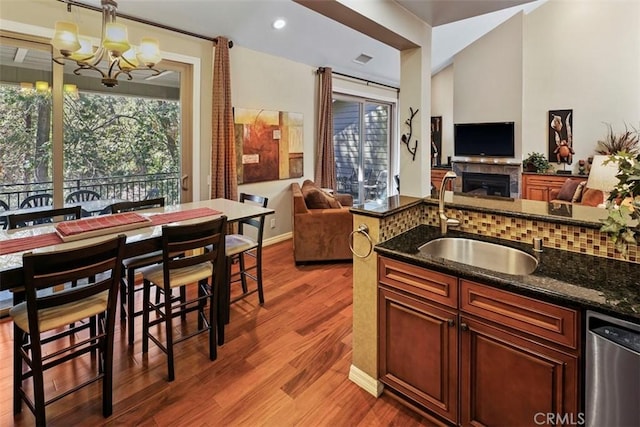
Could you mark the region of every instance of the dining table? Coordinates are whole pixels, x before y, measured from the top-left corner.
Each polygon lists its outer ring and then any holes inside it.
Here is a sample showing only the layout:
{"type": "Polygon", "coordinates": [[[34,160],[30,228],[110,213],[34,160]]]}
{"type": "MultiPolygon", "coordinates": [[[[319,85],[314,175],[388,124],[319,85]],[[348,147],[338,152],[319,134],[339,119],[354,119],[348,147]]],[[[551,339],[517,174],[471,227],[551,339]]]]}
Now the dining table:
{"type": "MultiPolygon", "coordinates": [[[[135,225],[128,225],[125,230],[121,227],[105,228],[97,236],[95,231],[75,234],[67,239],[60,231],[60,225],[65,223],[47,224],[11,230],[0,230],[0,291],[18,288],[23,285],[22,257],[25,252],[39,253],[62,250],[88,245],[112,238],[121,234],[126,235],[125,258],[143,255],[162,249],[162,226],[166,224],[191,224],[208,220],[225,215],[229,224],[244,219],[266,216],[275,213],[273,209],[221,198],[185,203],[137,211],[135,213],[149,220],[135,225]]],[[[226,323],[229,308],[226,304],[229,288],[224,280],[225,285],[220,287],[220,296],[217,311],[218,322],[226,323]]],[[[95,217],[89,217],[89,221],[99,219],[108,220],[111,215],[102,215],[95,217]]],[[[17,297],[19,293],[14,291],[14,304],[17,297]]],[[[65,222],[73,225],[73,220],[65,222]]]]}

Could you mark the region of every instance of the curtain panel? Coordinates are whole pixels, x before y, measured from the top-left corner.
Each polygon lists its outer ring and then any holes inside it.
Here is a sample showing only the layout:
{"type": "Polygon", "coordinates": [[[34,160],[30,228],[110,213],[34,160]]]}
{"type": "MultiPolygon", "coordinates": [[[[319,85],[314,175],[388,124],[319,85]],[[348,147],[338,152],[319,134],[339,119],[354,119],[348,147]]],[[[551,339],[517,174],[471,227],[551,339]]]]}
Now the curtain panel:
{"type": "Polygon", "coordinates": [[[314,179],[317,184],[324,188],[330,188],[336,191],[336,179],[335,158],[333,142],[333,121],[332,98],[332,69],[328,67],[318,68],[319,84],[319,101],[318,110],[319,114],[318,118],[316,162],[314,179]]]}
{"type": "Polygon", "coordinates": [[[229,39],[218,36],[215,50],[213,74],[212,111],[212,138],[211,161],[211,198],[224,198],[232,200],[238,199],[234,125],[231,95],[231,79],[229,53],[229,39]]]}

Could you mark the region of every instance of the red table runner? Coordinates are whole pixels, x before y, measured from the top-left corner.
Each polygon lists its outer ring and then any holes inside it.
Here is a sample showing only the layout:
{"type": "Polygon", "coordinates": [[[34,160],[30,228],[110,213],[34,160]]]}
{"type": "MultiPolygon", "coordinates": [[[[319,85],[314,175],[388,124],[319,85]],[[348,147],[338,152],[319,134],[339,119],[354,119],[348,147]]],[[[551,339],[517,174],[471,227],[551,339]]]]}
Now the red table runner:
{"type": "MultiPolygon", "coordinates": [[[[149,222],[154,226],[166,224],[173,222],[221,214],[223,212],[208,208],[198,208],[188,210],[152,215],[148,219],[135,213],[126,213],[110,215],[106,215],[93,218],[62,222],[57,225],[58,233],[62,230],[69,235],[77,234],[85,232],[139,222],[141,226],[145,226],[144,222],[149,222]],[[99,228],[87,228],[91,226],[99,228]]],[[[0,255],[31,250],[42,247],[63,243],[62,239],[56,232],[39,235],[5,240],[0,241],[0,255]]]]}
{"type": "Polygon", "coordinates": [[[172,212],[168,213],[156,214],[149,217],[153,225],[161,225],[179,221],[209,216],[218,215],[222,213],[222,212],[209,208],[203,207],[205,208],[198,208],[181,211],[172,212]]]}
{"type": "Polygon", "coordinates": [[[57,233],[49,233],[36,236],[31,236],[0,241],[0,255],[18,252],[27,251],[41,247],[59,244],[63,242],[57,233]]]}
{"type": "Polygon", "coordinates": [[[133,224],[137,224],[141,227],[150,222],[147,218],[134,212],[126,212],[117,214],[96,216],[84,219],[65,221],[56,225],[57,232],[64,236],[70,236],[89,232],[117,227],[126,226],[133,224]]]}

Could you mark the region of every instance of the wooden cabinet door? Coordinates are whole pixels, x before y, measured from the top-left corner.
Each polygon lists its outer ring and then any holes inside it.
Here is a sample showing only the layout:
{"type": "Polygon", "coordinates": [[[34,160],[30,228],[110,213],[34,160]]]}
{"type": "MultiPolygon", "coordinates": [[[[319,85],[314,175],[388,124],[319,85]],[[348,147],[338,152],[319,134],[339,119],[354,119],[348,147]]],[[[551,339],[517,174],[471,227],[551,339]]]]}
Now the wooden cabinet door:
{"type": "Polygon", "coordinates": [[[460,361],[461,365],[461,426],[533,426],[547,414],[569,414],[561,419],[578,420],[578,357],[542,345],[509,332],[463,316],[460,321],[461,351],[460,361]]]}
{"type": "Polygon", "coordinates": [[[458,402],[457,395],[458,372],[457,363],[458,348],[457,315],[454,311],[429,304],[380,286],[379,291],[379,379],[387,386],[456,424],[458,402]]]}
{"type": "Polygon", "coordinates": [[[530,200],[545,201],[549,202],[549,191],[548,187],[528,186],[526,190],[525,198],[530,200]]]}

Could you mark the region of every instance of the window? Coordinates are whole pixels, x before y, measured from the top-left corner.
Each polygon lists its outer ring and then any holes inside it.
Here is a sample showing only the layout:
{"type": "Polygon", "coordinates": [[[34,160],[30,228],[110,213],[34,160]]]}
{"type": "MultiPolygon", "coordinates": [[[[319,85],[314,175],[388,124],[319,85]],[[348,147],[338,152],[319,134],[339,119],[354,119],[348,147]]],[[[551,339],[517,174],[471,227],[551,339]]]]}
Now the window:
{"type": "MultiPolygon", "coordinates": [[[[80,189],[94,190],[102,197],[134,200],[164,196],[168,204],[193,200],[189,180],[192,175],[192,113],[194,86],[192,75],[194,65],[164,60],[157,67],[168,71],[156,77],[145,79],[143,73],[136,74],[133,81],[120,80],[115,89],[101,86],[99,75],[94,72],[83,72],[81,76],[75,76],[73,63],[52,67],[52,50],[49,41],[2,31],[0,36],[0,199],[11,209],[18,209],[25,198],[36,193],[52,194],[56,205],[60,207],[70,192],[80,189]],[[56,81],[63,90],[54,91],[56,81]]],[[[0,313],[10,302],[10,293],[0,293],[0,313]]]]}
{"type": "Polygon", "coordinates": [[[390,193],[389,182],[391,158],[393,111],[392,104],[343,95],[334,94],[333,107],[333,120],[334,128],[333,137],[336,162],[336,172],[338,185],[337,192],[352,194],[356,203],[361,203],[385,199],[390,193]]]}

